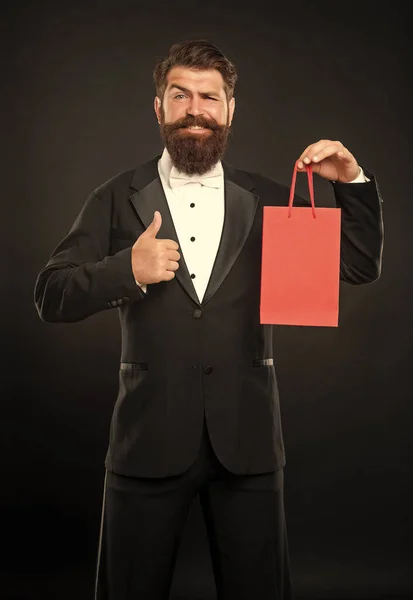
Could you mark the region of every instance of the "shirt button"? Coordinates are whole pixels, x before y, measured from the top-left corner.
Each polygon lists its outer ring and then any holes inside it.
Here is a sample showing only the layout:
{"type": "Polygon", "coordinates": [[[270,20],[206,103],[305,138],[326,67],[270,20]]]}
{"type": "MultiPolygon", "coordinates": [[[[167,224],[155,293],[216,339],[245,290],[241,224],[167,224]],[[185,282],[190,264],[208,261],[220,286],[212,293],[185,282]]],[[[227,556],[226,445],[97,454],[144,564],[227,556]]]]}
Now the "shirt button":
{"type": "Polygon", "coordinates": [[[195,237],[191,237],[190,239],[193,243],[195,241],[195,237]]]}
{"type": "Polygon", "coordinates": [[[197,319],[201,317],[202,313],[203,312],[199,309],[195,309],[193,314],[194,318],[198,318],[197,319]]]}
{"type": "Polygon", "coordinates": [[[191,278],[194,279],[196,277],[195,274],[191,274],[191,278]]]}
{"type": "Polygon", "coordinates": [[[205,367],[203,373],[204,371],[204,374],[208,375],[212,373],[213,371],[213,367],[209,365],[205,367]]]}

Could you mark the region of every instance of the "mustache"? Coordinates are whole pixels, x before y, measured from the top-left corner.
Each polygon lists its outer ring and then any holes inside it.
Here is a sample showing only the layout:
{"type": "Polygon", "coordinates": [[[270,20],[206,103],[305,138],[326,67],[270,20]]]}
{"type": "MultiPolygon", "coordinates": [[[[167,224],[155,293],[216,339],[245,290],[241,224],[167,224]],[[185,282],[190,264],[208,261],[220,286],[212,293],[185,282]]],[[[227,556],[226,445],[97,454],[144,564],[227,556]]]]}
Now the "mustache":
{"type": "Polygon", "coordinates": [[[191,115],[188,115],[172,123],[165,124],[164,126],[167,127],[170,132],[179,129],[193,126],[197,126],[212,130],[214,131],[222,129],[226,126],[219,125],[214,119],[208,119],[201,115],[196,117],[191,115]]]}

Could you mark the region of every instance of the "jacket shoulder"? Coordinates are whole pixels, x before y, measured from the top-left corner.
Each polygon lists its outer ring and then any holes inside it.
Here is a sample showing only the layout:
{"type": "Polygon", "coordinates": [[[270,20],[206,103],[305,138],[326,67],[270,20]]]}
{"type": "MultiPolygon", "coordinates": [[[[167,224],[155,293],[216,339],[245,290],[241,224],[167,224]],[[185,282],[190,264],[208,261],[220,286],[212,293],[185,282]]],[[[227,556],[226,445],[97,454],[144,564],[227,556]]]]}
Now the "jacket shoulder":
{"type": "Polygon", "coordinates": [[[247,171],[248,175],[252,180],[257,188],[261,190],[267,190],[271,192],[277,191],[275,192],[289,193],[289,188],[287,185],[267,176],[265,176],[258,172],[247,171]]]}
{"type": "Polygon", "coordinates": [[[110,178],[94,189],[92,193],[97,196],[100,197],[107,195],[130,195],[132,189],[138,189],[156,177],[158,172],[157,169],[157,164],[160,157],[156,156],[147,162],[136,167],[118,173],[110,178]]]}
{"type": "Polygon", "coordinates": [[[254,191],[268,204],[276,204],[288,202],[289,192],[290,188],[286,185],[276,180],[255,171],[240,169],[228,164],[226,164],[227,173],[229,178],[242,186],[254,191]]]}
{"type": "Polygon", "coordinates": [[[101,197],[106,195],[130,190],[131,185],[135,171],[135,169],[129,169],[118,173],[111,177],[95,188],[92,192],[95,196],[101,197]]]}

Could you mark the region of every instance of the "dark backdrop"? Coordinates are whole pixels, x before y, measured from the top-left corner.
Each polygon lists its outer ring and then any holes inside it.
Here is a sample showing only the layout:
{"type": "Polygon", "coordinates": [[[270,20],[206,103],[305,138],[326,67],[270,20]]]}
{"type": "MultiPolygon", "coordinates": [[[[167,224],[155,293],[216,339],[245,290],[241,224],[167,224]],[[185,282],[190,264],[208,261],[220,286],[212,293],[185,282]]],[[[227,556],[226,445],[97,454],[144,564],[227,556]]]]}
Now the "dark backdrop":
{"type": "MultiPolygon", "coordinates": [[[[373,284],[359,287],[341,286],[339,328],[276,327],[274,353],[280,388],[287,458],[285,495],[293,574],[297,596],[308,598],[369,598],[405,596],[413,593],[411,433],[413,424],[411,376],[413,287],[412,283],[411,110],[411,27],[403,3],[298,3],[265,5],[256,1],[247,6],[211,1],[200,3],[101,2],[77,3],[65,0],[53,5],[40,2],[3,5],[2,97],[3,147],[1,266],[2,305],[1,494],[2,599],[91,600],[109,422],[116,395],[120,337],[115,309],[74,324],[42,324],[33,304],[34,279],[57,243],[67,232],[90,191],[114,174],[147,160],[162,150],[153,109],[152,68],[174,41],[204,37],[217,44],[238,66],[237,105],[227,160],[241,168],[255,170],[289,185],[294,160],[307,145],[321,138],[339,139],[354,153],[360,163],[376,173],[383,197],[386,235],[382,277],[373,284]]],[[[214,599],[213,578],[200,507],[195,502],[188,518],[173,584],[173,599],[214,599]]],[[[331,184],[317,178],[315,186],[318,203],[332,204],[331,184]]],[[[297,189],[305,194],[305,180],[301,176],[297,189]]]]}

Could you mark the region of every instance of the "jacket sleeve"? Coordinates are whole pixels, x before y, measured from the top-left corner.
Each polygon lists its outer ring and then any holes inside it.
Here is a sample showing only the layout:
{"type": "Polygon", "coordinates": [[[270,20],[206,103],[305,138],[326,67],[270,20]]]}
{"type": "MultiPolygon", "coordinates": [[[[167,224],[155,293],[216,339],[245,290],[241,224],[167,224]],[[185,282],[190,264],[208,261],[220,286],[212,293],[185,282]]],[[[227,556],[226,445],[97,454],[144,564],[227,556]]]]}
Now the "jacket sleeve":
{"type": "Polygon", "coordinates": [[[342,183],[336,182],[332,183],[337,207],[341,208],[341,251],[340,274],[341,280],[350,284],[357,284],[370,283],[379,278],[381,271],[384,233],[383,232],[382,200],[378,186],[372,173],[363,169],[370,181],[363,183],[342,183]]]}
{"type": "Polygon", "coordinates": [[[146,295],[136,283],[133,274],[131,262],[131,246],[111,255],[111,224],[112,202],[108,194],[101,198],[93,192],[87,200],[68,234],[55,249],[46,265],[38,275],[35,286],[34,297],[36,308],[42,320],[52,322],[72,322],[79,321],[97,312],[122,305],[127,302],[143,300],[146,295]]]}

